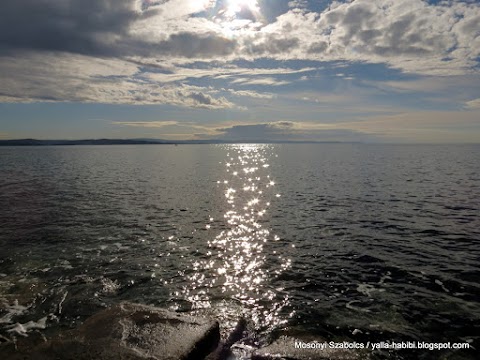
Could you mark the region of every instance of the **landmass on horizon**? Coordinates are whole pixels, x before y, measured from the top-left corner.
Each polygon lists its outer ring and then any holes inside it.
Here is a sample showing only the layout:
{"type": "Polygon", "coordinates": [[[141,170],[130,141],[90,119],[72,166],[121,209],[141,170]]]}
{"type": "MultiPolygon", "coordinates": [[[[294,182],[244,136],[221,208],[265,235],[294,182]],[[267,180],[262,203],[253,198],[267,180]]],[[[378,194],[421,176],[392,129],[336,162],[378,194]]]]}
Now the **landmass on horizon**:
{"type": "Polygon", "coordinates": [[[12,139],[10,140],[0,140],[0,146],[49,146],[72,145],[164,145],[197,144],[221,144],[244,143],[266,144],[285,143],[313,144],[318,143],[359,143],[357,142],[325,141],[313,141],[265,140],[250,140],[246,139],[242,140],[224,140],[220,139],[202,140],[176,140],[178,141],[159,139],[91,139],[69,140],[51,140],[29,139],[12,139]]]}

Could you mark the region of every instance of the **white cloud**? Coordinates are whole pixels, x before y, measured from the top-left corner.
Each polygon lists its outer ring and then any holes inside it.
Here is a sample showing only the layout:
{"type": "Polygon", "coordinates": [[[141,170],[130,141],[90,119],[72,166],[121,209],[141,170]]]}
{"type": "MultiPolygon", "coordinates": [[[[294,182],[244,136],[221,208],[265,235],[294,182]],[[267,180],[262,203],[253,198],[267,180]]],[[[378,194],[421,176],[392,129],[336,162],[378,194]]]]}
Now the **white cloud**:
{"type": "Polygon", "coordinates": [[[350,2],[335,2],[321,14],[292,10],[279,17],[276,22],[265,27],[250,40],[244,42],[244,52],[250,56],[255,55],[255,49],[261,49],[260,55],[283,59],[308,59],[324,61],[344,60],[377,63],[386,63],[407,72],[441,75],[463,74],[472,71],[480,54],[480,5],[476,3],[452,2],[447,4],[435,5],[419,0],[358,0],[350,2]],[[283,54],[280,47],[275,42],[283,45],[283,54]]]}
{"type": "MultiPolygon", "coordinates": [[[[216,62],[212,64],[208,63],[202,63],[202,68],[194,67],[189,67],[191,63],[185,63],[180,66],[177,64],[168,64],[161,67],[162,72],[149,72],[142,75],[143,79],[144,78],[163,83],[174,82],[179,82],[187,80],[207,78],[222,79],[232,79],[247,78],[257,75],[278,75],[297,74],[316,70],[315,68],[309,67],[299,69],[285,68],[287,67],[269,68],[241,67],[221,62],[216,62]]],[[[157,64],[148,62],[144,63],[139,62],[138,65],[142,65],[155,67],[157,64]]]]}
{"type": "MultiPolygon", "coordinates": [[[[466,102],[466,104],[467,108],[472,109],[480,109],[480,98],[472,100],[466,102]]],[[[479,121],[480,123],[480,120],[479,121]]]]}
{"type": "Polygon", "coordinates": [[[179,123],[176,121],[157,121],[141,122],[143,121],[135,122],[114,121],[110,123],[113,125],[117,125],[135,127],[157,128],[161,128],[174,125],[176,125],[179,123]]]}
{"type": "Polygon", "coordinates": [[[291,8],[307,8],[308,6],[308,1],[306,0],[291,0],[293,1],[289,1],[288,6],[291,8]]]}
{"type": "Polygon", "coordinates": [[[189,107],[210,109],[235,108],[234,104],[224,97],[215,97],[215,90],[203,87],[180,84],[165,84],[143,81],[135,76],[140,73],[138,66],[125,61],[112,59],[106,60],[77,55],[52,53],[48,54],[24,53],[23,58],[5,57],[0,59],[0,93],[4,101],[13,102],[52,101],[70,101],[121,104],[168,104],[189,107]]]}
{"type": "Polygon", "coordinates": [[[285,85],[291,83],[288,81],[282,80],[278,80],[272,77],[256,77],[252,78],[238,78],[230,82],[233,84],[236,84],[244,86],[247,85],[255,85],[274,86],[278,86],[285,85]]]}
{"type": "MultiPolygon", "coordinates": [[[[176,42],[183,42],[188,50],[175,50],[171,55],[202,58],[207,57],[218,59],[219,48],[224,48],[223,57],[226,61],[241,58],[253,60],[259,57],[265,57],[279,60],[296,59],[327,61],[356,61],[376,63],[385,63],[408,72],[436,75],[464,74],[473,71],[480,53],[480,36],[478,24],[480,20],[480,7],[479,3],[447,2],[435,5],[419,0],[358,0],[350,2],[334,2],[321,14],[298,9],[305,7],[298,3],[291,3],[295,8],[280,16],[275,21],[260,28],[242,27],[226,35],[221,25],[202,18],[186,18],[176,19],[174,27],[156,18],[151,18],[141,21],[156,22],[156,27],[150,28],[156,35],[152,39],[177,36],[176,42]],[[187,31],[207,34],[211,48],[206,52],[207,46],[192,47],[187,31]],[[186,35],[182,38],[173,34],[182,32],[186,35]],[[222,36],[231,38],[233,42],[222,40],[222,36]]],[[[147,25],[141,29],[149,29],[147,25]]]]}
{"type": "Polygon", "coordinates": [[[238,90],[228,89],[227,91],[233,95],[238,96],[244,97],[248,97],[260,99],[273,99],[275,96],[275,94],[269,93],[260,93],[255,91],[249,90],[238,90]]]}
{"type": "Polygon", "coordinates": [[[149,8],[154,8],[160,10],[163,15],[164,19],[176,19],[197,13],[208,9],[216,5],[214,0],[198,0],[194,1],[188,0],[164,0],[156,2],[152,1],[149,1],[150,5],[149,8]]]}
{"type": "Polygon", "coordinates": [[[155,121],[108,121],[114,128],[114,132],[123,134],[124,133],[131,137],[132,133],[139,137],[157,138],[175,140],[196,139],[195,133],[201,133],[210,136],[218,135],[214,127],[205,126],[195,122],[186,121],[159,120],[155,121]]]}

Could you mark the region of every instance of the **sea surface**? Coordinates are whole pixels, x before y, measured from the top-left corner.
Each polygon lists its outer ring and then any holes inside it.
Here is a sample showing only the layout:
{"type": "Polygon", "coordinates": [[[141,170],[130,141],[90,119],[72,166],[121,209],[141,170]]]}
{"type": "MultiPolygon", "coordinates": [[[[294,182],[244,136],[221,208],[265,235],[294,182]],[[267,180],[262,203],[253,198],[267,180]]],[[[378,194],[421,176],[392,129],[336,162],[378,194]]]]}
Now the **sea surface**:
{"type": "MultiPolygon", "coordinates": [[[[218,318],[225,334],[243,317],[249,323],[249,346],[259,346],[282,334],[364,342],[377,341],[468,342],[478,350],[480,334],[480,145],[281,144],[275,145],[184,145],[0,147],[0,334],[4,340],[40,332],[46,336],[76,326],[95,312],[124,300],[218,318]]],[[[438,358],[438,351],[383,351],[372,354],[380,358],[438,358]]],[[[473,350],[457,353],[463,359],[475,359],[473,350]]]]}

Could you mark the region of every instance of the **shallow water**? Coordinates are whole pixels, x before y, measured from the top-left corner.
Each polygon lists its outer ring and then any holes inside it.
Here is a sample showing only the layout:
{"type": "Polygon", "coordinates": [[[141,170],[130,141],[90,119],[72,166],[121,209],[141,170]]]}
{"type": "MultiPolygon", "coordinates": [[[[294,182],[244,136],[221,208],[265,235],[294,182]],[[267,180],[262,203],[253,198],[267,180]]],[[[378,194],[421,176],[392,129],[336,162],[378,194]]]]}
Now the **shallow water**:
{"type": "MultiPolygon", "coordinates": [[[[0,295],[1,299],[0,332],[4,337],[23,336],[39,330],[47,335],[74,326],[98,310],[123,300],[138,302],[196,314],[213,315],[221,320],[226,332],[241,317],[248,318],[253,343],[262,343],[279,333],[310,334],[331,338],[347,337],[361,341],[403,340],[469,342],[478,345],[480,330],[480,146],[322,144],[287,144],[283,145],[236,145],[13,147],[0,148],[0,295]]],[[[402,358],[402,352],[390,355],[402,358]]],[[[424,352],[415,356],[432,356],[424,352]]]]}

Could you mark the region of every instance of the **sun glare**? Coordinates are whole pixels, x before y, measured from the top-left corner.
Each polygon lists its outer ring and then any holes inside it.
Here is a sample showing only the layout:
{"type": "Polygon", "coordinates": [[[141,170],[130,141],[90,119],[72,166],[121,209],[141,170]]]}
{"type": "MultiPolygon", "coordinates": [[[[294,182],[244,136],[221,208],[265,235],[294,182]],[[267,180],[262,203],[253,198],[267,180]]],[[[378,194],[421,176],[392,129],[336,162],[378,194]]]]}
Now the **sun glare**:
{"type": "Polygon", "coordinates": [[[217,23],[221,25],[222,30],[225,36],[230,37],[234,37],[238,32],[247,31],[249,27],[251,27],[253,23],[263,22],[263,18],[258,0],[227,0],[223,3],[224,5],[223,10],[220,12],[217,23]]]}
{"type": "Polygon", "coordinates": [[[238,13],[245,9],[247,9],[253,12],[257,10],[258,10],[258,1],[256,0],[229,0],[228,3],[227,13],[231,15],[237,14],[238,13]]]}

